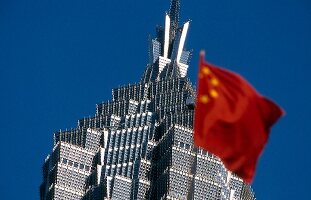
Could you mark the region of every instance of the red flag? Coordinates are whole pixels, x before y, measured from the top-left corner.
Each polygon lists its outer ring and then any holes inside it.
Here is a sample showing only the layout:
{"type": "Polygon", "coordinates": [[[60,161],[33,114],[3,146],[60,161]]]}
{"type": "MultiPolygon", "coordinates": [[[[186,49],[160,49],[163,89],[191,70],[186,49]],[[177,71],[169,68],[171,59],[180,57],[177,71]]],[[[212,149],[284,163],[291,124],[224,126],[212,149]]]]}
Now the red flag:
{"type": "Polygon", "coordinates": [[[204,53],[200,54],[200,61],[198,83],[198,91],[195,112],[194,135],[194,141],[196,145],[219,157],[227,168],[248,183],[252,182],[255,171],[257,161],[267,141],[271,126],[283,115],[283,110],[270,100],[262,96],[244,79],[239,75],[217,67],[204,61],[204,53]]]}

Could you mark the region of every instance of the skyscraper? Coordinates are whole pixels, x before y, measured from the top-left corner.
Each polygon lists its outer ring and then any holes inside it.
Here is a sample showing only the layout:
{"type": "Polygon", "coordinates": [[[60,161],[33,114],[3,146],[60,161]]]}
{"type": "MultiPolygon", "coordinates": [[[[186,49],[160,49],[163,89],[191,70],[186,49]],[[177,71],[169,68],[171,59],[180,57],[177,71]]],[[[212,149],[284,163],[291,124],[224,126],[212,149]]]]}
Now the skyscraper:
{"type": "Polygon", "coordinates": [[[165,26],[157,28],[155,38],[150,40],[149,61],[139,83],[126,85],[112,90],[112,100],[97,104],[95,116],[79,120],[77,128],[72,130],[60,131],[54,134],[54,147],[52,152],[45,160],[43,167],[43,182],[40,188],[41,200],[60,199],[81,199],[86,200],[119,199],[218,199],[226,200],[237,199],[250,200],[254,198],[251,188],[240,179],[226,170],[218,158],[203,150],[193,145],[193,122],[195,90],[187,76],[191,52],[184,47],[190,22],[188,21],[179,27],[179,20],[180,0],[172,0],[169,11],[165,16],[165,26]]]}

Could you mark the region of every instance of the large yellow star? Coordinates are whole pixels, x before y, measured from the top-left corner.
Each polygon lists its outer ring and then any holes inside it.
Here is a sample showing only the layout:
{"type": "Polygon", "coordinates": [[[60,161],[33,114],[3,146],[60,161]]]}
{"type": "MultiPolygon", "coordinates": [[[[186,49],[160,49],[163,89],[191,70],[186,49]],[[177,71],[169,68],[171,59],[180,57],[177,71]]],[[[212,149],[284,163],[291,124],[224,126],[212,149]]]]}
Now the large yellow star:
{"type": "Polygon", "coordinates": [[[208,103],[209,101],[209,99],[207,95],[203,95],[199,97],[199,101],[204,104],[208,103]]]}
{"type": "Polygon", "coordinates": [[[202,70],[202,74],[205,75],[209,75],[210,73],[210,69],[207,67],[203,67],[202,70]]]}

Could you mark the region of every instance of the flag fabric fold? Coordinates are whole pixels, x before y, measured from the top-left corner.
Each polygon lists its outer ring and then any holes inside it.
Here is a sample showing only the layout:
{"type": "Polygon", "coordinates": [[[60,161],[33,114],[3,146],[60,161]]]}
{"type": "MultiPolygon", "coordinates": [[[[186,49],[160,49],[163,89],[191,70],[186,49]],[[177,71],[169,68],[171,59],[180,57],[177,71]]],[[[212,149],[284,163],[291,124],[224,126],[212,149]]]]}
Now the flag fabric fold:
{"type": "Polygon", "coordinates": [[[262,96],[244,79],[240,75],[218,67],[208,63],[204,60],[204,53],[201,53],[200,58],[197,96],[195,112],[194,131],[194,141],[196,145],[219,157],[222,161],[227,169],[231,171],[248,183],[252,182],[254,175],[257,161],[264,147],[267,142],[271,126],[283,115],[282,109],[270,100],[262,96]]]}

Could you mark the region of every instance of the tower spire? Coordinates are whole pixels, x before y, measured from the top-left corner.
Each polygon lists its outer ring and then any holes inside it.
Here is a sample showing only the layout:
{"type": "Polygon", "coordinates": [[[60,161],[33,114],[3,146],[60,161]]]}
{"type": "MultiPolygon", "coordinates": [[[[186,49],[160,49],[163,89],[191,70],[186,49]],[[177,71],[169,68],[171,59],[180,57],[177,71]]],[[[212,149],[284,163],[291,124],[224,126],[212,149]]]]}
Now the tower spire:
{"type": "Polygon", "coordinates": [[[176,31],[176,30],[178,26],[180,10],[180,0],[171,0],[170,11],[169,9],[169,14],[171,21],[171,27],[172,31],[176,31]]]}
{"type": "Polygon", "coordinates": [[[170,45],[175,37],[178,26],[179,21],[180,7],[180,0],[171,0],[170,11],[169,9],[170,26],[170,45]]]}
{"type": "Polygon", "coordinates": [[[168,78],[173,76],[182,77],[182,78],[186,76],[189,62],[191,55],[191,51],[186,50],[184,47],[190,21],[185,22],[180,28],[179,26],[180,4],[180,0],[171,0],[170,9],[165,15],[165,26],[157,32],[157,38],[151,40],[150,49],[151,54],[150,58],[150,63],[151,67],[147,69],[146,73],[144,73],[144,80],[159,80],[163,78],[168,78]],[[149,78],[145,78],[147,74],[149,78]]]}

